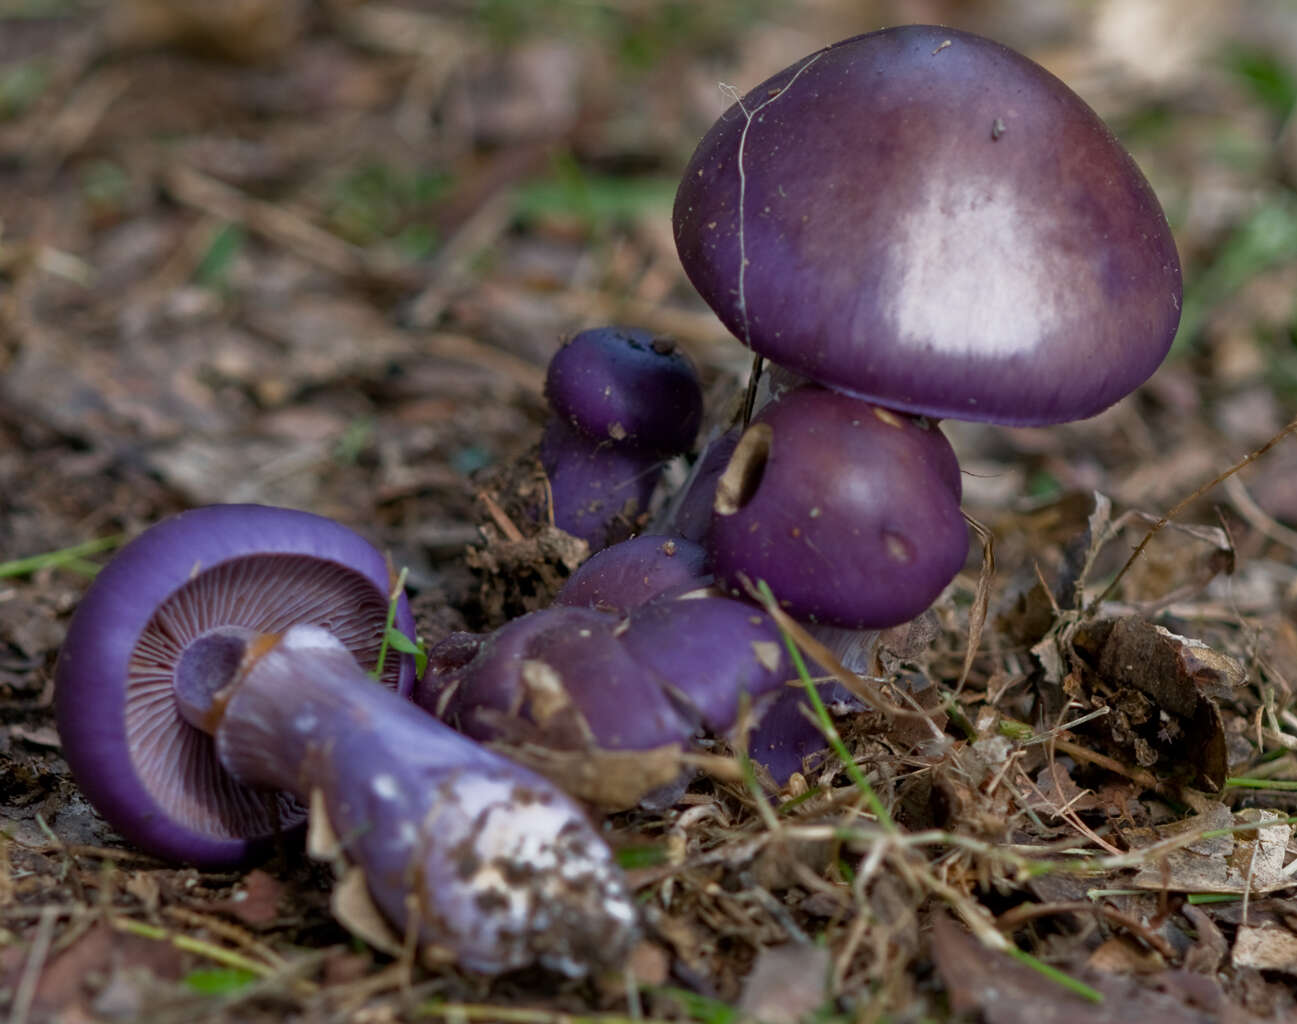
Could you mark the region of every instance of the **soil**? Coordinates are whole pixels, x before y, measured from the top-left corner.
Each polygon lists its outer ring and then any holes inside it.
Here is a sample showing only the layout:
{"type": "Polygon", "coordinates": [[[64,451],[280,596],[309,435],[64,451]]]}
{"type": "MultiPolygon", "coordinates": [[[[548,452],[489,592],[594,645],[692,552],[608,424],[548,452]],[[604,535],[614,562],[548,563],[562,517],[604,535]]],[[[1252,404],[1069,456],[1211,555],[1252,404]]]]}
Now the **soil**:
{"type": "Polygon", "coordinates": [[[1289,1019],[1297,1012],[1296,721],[1288,705],[1297,681],[1297,443],[1284,431],[1297,403],[1297,129],[1297,16],[1283,0],[1168,4],[1130,0],[837,0],[593,3],[124,0],[109,4],[46,1],[0,4],[0,1003],[11,1021],[764,1020],[1208,1021],[1289,1019]],[[616,813],[605,823],[641,906],[643,938],[623,972],[575,981],[537,971],[491,979],[373,951],[330,913],[333,873],[291,844],[252,869],[219,875],[160,862],[126,845],[84,800],[65,766],[52,712],[54,665],[69,616],[95,571],[125,539],[175,511],[215,501],[288,505],[336,518],[374,541],[403,568],[425,642],[538,607],[583,553],[560,535],[510,541],[507,480],[541,435],[544,366],[565,335],[602,323],[631,323],[676,338],[702,370],[713,423],[735,406],[750,360],[686,283],[671,240],[670,197],[696,141],[739,91],[825,43],[889,23],[945,23],[990,35],[1046,64],[1103,114],[1143,168],[1167,209],[1185,265],[1185,319],[1172,356],[1143,389],[1095,419],[1041,430],[947,424],[963,469],[964,509],[989,539],[925,618],[881,637],[870,657],[872,708],[837,721],[864,788],[837,757],[816,759],[780,793],[754,791],[725,747],[671,807],[616,813]]]}

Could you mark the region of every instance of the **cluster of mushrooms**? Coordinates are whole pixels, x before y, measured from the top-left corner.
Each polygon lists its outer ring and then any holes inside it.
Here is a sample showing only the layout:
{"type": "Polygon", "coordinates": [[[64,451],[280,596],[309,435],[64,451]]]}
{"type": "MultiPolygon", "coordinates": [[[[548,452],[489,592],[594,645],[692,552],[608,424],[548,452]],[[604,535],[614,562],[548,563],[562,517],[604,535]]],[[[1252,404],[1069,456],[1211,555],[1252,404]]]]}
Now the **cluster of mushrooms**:
{"type": "Polygon", "coordinates": [[[1002,45],[949,29],[913,25],[855,37],[815,53],[758,86],[723,115],[698,146],[676,197],[674,232],[688,278],[737,338],[779,368],[754,419],[714,438],[698,459],[691,485],[644,534],[618,539],[648,508],[663,460],[692,447],[702,419],[701,393],[689,362],[675,346],[633,328],[584,331],[554,357],[546,389],[555,414],[540,447],[553,503],[539,512],[599,551],[570,578],[552,605],[485,635],[455,634],[434,645],[425,677],[415,679],[413,616],[382,555],[352,531],[309,513],[254,506],[213,506],[179,514],[138,536],[98,575],[72,620],[56,671],[57,724],[69,763],[85,794],[125,838],[160,857],[220,868],[255,860],[309,817],[313,844],[333,847],[390,926],[395,944],[484,973],[538,964],[573,975],[622,962],[636,929],[629,888],[584,807],[549,780],[478,741],[586,752],[669,750],[758,721],[747,746],[778,780],[799,764],[778,756],[790,672],[775,623],[745,595],[761,579],[794,618],[853,630],[896,625],[925,610],[963,565],[967,551],[959,469],[938,418],[1041,425],[1094,415],[1139,385],[1165,357],[1179,320],[1180,272],[1173,240],[1151,188],[1099,118],[1055,77],[1002,45]],[[389,649],[392,627],[410,641],[389,649]]]}

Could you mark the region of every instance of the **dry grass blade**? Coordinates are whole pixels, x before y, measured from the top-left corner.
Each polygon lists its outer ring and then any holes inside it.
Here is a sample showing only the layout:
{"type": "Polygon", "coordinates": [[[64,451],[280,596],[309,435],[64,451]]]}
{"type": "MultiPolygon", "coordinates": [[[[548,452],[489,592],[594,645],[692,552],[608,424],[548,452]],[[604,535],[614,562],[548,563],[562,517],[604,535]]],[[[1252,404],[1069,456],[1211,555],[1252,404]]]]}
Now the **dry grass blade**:
{"type": "Polygon", "coordinates": [[[42,909],[33,939],[13,996],[9,1020],[11,1024],[26,1024],[36,993],[41,974],[52,943],[55,923],[58,915],[55,909],[47,907],[42,909]]]}
{"type": "Polygon", "coordinates": [[[987,616],[992,582],[995,572],[994,539],[990,529],[965,512],[963,517],[982,543],[982,563],[975,598],[969,613],[968,640],[960,677],[954,693],[960,693],[967,680],[978,651],[987,616]]]}
{"type": "Polygon", "coordinates": [[[1278,522],[1261,508],[1251,496],[1242,481],[1236,476],[1231,476],[1225,483],[1226,492],[1235,508],[1253,528],[1271,540],[1297,552],[1297,532],[1278,522]]]}

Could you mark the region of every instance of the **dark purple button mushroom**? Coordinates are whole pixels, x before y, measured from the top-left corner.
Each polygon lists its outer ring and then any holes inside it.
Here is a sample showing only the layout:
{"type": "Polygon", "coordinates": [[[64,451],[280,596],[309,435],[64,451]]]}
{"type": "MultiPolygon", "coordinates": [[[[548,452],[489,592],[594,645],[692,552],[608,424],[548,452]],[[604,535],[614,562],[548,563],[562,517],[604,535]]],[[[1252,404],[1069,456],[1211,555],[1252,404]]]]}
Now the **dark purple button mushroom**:
{"type": "Polygon", "coordinates": [[[642,513],[646,513],[664,463],[658,455],[596,442],[556,418],[546,424],[539,449],[540,461],[549,483],[554,524],[562,530],[587,541],[593,552],[636,533],[642,513]]]}
{"type": "Polygon", "coordinates": [[[1180,316],[1181,278],[1175,245],[1156,197],[1136,166],[1095,113],[1059,80],[1031,61],[995,42],[947,28],[907,25],[858,36],[810,55],[756,87],[721,117],[697,147],[677,194],[673,223],[680,258],[695,287],[740,340],[781,366],[882,405],[932,416],[1041,425],[1091,416],[1130,392],[1157,368],[1169,348],[1180,316]]]}
{"type": "Polygon", "coordinates": [[[780,602],[795,617],[854,629],[890,627],[922,613],[963,565],[967,552],[967,529],[959,508],[958,476],[950,446],[936,426],[810,385],[788,393],[764,408],[744,434],[717,486],[709,541],[714,573],[732,588],[741,588],[742,578],[766,580],[780,602]]]}
{"type": "MultiPolygon", "coordinates": [[[[747,738],[748,753],[752,760],[764,766],[775,783],[781,786],[787,783],[793,773],[816,767],[823,762],[823,757],[814,757],[828,752],[828,742],[813,712],[804,687],[799,685],[786,688],[777,694],[776,699],[766,708],[747,738]]],[[[834,719],[863,710],[865,705],[836,681],[816,683],[821,702],[834,719]]]]}
{"type": "Polygon", "coordinates": [[[682,538],[646,534],[613,545],[596,553],[578,568],[555,595],[553,603],[622,613],[650,601],[707,585],[712,579],[705,567],[706,551],[699,545],[682,538]]]}
{"type": "Polygon", "coordinates": [[[559,349],[548,366],[544,392],[554,414],[596,441],[608,441],[619,447],[670,455],[685,451],[693,444],[702,418],[702,395],[697,372],[692,363],[674,341],[643,329],[628,327],[602,327],[581,331],[559,349]]]}
{"type": "Polygon", "coordinates": [[[550,484],[555,526],[588,541],[593,551],[631,535],[638,527],[638,517],[646,511],[666,457],[688,450],[696,435],[702,414],[702,394],[696,369],[674,342],[636,328],[604,327],[581,332],[556,352],[547,371],[546,394],[554,414],[541,441],[540,458],[550,484]]]}
{"type": "MultiPolygon", "coordinates": [[[[471,970],[500,971],[537,963],[574,974],[619,958],[633,932],[633,910],[609,852],[577,807],[545,780],[462,737],[403,699],[413,686],[413,659],[392,654],[382,673],[393,692],[368,678],[384,638],[391,585],[386,560],[359,536],[327,519],[284,509],[231,505],[197,509],[160,523],[134,540],[99,574],[73,617],[56,669],[56,712],[63,748],[80,785],[103,815],[134,843],[156,854],[205,866],[238,865],[263,850],[275,832],[304,819],[303,805],[321,806],[348,859],[363,871],[373,900],[402,935],[412,924],[422,950],[447,950],[471,970]]],[[[403,596],[397,604],[396,626],[409,637],[414,624],[403,596]]]]}

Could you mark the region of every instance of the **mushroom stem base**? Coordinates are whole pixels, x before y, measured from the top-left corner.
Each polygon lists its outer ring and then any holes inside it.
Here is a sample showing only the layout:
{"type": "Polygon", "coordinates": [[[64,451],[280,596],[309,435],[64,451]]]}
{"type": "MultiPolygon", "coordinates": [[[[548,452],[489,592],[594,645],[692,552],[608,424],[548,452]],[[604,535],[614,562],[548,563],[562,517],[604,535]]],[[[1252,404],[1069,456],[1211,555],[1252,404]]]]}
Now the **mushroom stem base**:
{"type": "Polygon", "coordinates": [[[635,916],[623,878],[581,809],[549,782],[469,740],[368,678],[342,644],[318,627],[297,626],[263,649],[254,640],[241,677],[233,684],[214,738],[222,765],[243,782],[286,789],[305,801],[317,790],[345,855],[364,871],[372,897],[400,934],[413,929],[422,948],[450,952],[468,969],[494,972],[538,964],[575,975],[620,962],[633,936],[635,916]]]}

